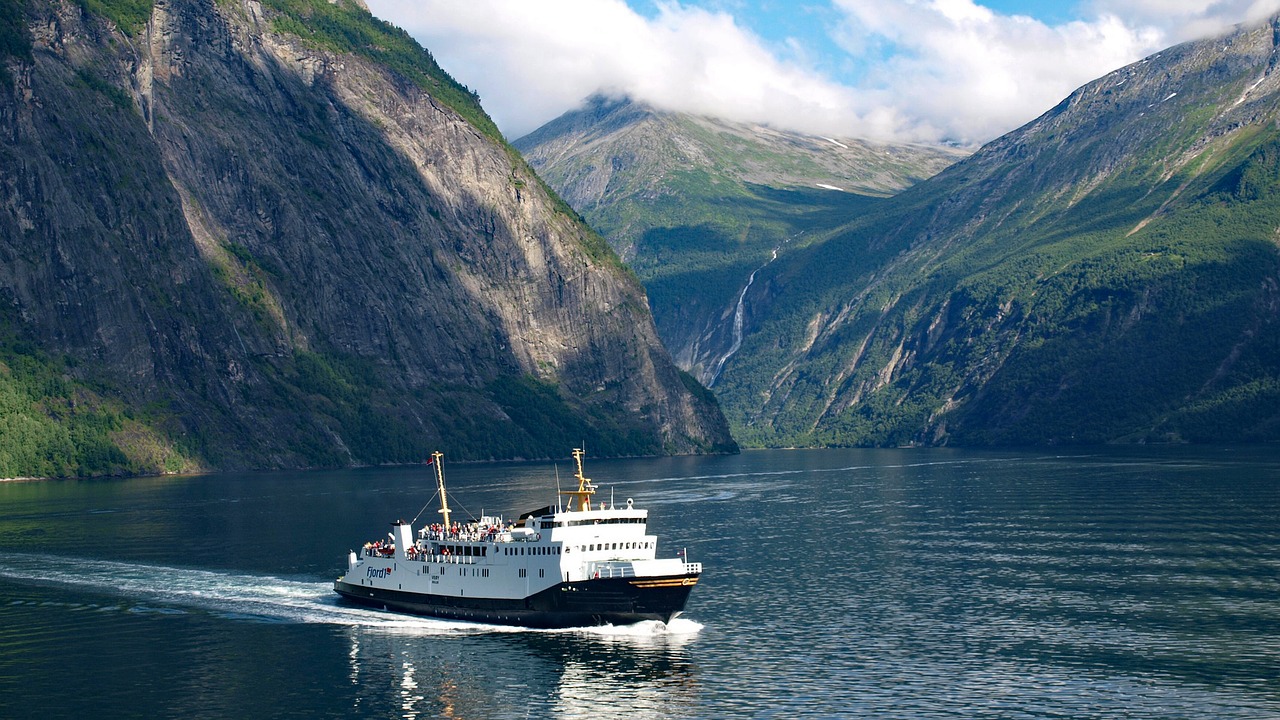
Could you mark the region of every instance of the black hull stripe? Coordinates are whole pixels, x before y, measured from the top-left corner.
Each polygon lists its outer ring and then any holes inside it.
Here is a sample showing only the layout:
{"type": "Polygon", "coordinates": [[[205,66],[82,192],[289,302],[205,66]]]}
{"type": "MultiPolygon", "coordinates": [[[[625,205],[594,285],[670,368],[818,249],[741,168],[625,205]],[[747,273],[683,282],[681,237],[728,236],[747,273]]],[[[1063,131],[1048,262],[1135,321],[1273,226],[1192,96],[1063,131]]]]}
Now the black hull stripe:
{"type": "Polygon", "coordinates": [[[637,586],[632,578],[595,579],[586,581],[562,583],[527,598],[513,599],[459,597],[400,591],[351,584],[338,580],[333,588],[343,597],[362,605],[452,620],[542,628],[565,628],[608,624],[623,625],[650,620],[669,622],[681,612],[697,579],[697,575],[645,578],[663,584],[655,586],[637,586]]]}

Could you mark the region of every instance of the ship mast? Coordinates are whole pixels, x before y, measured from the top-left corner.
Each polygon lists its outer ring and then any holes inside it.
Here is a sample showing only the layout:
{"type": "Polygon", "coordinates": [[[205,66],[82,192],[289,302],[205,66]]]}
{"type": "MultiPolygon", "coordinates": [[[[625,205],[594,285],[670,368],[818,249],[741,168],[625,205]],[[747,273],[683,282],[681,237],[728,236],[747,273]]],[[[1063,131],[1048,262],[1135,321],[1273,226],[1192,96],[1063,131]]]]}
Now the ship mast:
{"type": "Polygon", "coordinates": [[[447,498],[443,475],[442,463],[443,453],[439,451],[435,451],[432,455],[437,472],[438,484],[438,490],[441,502],[441,509],[438,511],[443,515],[444,527],[446,532],[450,529],[450,511],[447,504],[447,498]]]}
{"type": "MultiPolygon", "coordinates": [[[[596,492],[596,488],[589,479],[584,476],[582,459],[585,454],[583,450],[575,448],[572,453],[576,462],[577,470],[575,476],[579,483],[577,490],[561,491],[561,494],[571,496],[579,500],[579,510],[590,510],[590,496],[596,492]]],[[[572,498],[569,502],[568,510],[574,510],[572,498]]]]}

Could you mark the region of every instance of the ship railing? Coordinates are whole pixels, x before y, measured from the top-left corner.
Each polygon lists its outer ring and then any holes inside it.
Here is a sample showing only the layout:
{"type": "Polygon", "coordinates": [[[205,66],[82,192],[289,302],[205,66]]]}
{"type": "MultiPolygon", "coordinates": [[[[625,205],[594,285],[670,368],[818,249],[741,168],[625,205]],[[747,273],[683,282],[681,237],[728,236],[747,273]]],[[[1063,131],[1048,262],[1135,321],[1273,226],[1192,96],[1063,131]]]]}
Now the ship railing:
{"type": "MultiPolygon", "coordinates": [[[[408,555],[407,560],[428,563],[457,564],[476,564],[477,557],[448,554],[432,554],[421,552],[416,552],[408,555]]],[[[379,548],[364,548],[364,556],[384,560],[390,560],[396,558],[394,550],[388,551],[384,547],[380,553],[379,548]]]]}
{"type": "Polygon", "coordinates": [[[608,578],[635,577],[635,571],[633,566],[629,564],[621,565],[617,565],[610,563],[596,563],[590,576],[597,578],[608,578]]]}
{"type": "Polygon", "coordinates": [[[685,574],[702,574],[702,563],[698,562],[684,563],[685,574]]]}
{"type": "Polygon", "coordinates": [[[419,537],[424,540],[443,542],[510,542],[510,535],[505,539],[501,538],[505,530],[499,528],[484,530],[457,532],[446,532],[429,530],[425,529],[419,532],[419,537]]]}

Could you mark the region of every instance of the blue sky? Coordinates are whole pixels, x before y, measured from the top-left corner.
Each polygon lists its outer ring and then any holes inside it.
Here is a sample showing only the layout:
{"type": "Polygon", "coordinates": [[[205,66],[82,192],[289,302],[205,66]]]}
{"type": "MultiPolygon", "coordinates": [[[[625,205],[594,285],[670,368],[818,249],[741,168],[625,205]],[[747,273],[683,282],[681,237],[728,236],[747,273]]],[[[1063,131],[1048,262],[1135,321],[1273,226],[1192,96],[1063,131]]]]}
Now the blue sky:
{"type": "Polygon", "coordinates": [[[1028,0],[466,0],[366,0],[373,12],[411,32],[453,76],[479,93],[487,110],[510,139],[527,133],[599,92],[631,96],[661,107],[833,136],[899,141],[980,144],[1035,118],[1082,84],[1178,42],[1221,33],[1235,23],[1257,21],[1280,10],[1280,0],[1028,0]]]}
{"type": "MultiPolygon", "coordinates": [[[[807,59],[815,68],[834,76],[853,74],[864,64],[870,64],[874,59],[851,58],[831,38],[830,29],[841,21],[843,13],[831,3],[788,0],[769,0],[754,2],[742,0],[686,0],[683,5],[732,15],[746,28],[786,54],[788,43],[799,40],[807,51],[807,59]]],[[[1080,7],[1073,2],[1041,0],[980,0],[980,4],[1005,15],[1027,15],[1048,24],[1057,24],[1081,19],[1080,7]]],[[[650,19],[658,17],[661,3],[654,0],[627,0],[627,5],[641,15],[650,19]]]]}

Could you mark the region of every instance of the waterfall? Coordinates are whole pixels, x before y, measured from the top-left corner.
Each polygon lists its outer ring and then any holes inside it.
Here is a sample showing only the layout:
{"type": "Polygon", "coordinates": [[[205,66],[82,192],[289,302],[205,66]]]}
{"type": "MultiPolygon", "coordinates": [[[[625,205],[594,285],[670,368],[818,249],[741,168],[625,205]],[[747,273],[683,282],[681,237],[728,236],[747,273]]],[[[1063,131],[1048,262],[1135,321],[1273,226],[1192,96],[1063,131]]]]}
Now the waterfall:
{"type": "Polygon", "coordinates": [[[718,360],[715,370],[706,386],[711,387],[716,383],[727,360],[737,352],[741,345],[743,336],[744,306],[745,297],[754,281],[756,274],[778,258],[778,248],[774,248],[770,260],[752,272],[738,297],[735,309],[732,330],[732,344],[726,353],[718,360]]]}

